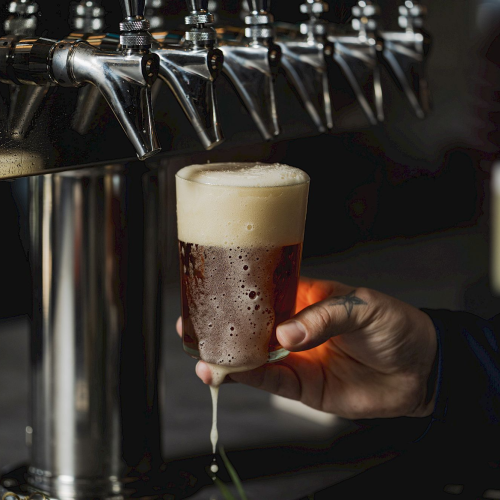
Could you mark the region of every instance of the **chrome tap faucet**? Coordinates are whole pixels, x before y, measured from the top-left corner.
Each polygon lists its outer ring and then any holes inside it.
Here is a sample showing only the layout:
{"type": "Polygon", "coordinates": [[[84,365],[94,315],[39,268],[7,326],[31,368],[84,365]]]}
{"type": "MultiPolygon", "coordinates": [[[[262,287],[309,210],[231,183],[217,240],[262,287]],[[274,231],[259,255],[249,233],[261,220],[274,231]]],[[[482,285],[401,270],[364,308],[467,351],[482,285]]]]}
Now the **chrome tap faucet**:
{"type": "Polygon", "coordinates": [[[325,21],[319,18],[321,14],[328,11],[328,4],[321,0],[306,0],[300,7],[301,12],[309,16],[309,20],[300,24],[300,35],[291,37],[286,35],[277,39],[282,51],[282,58],[281,62],[289,81],[297,91],[306,109],[319,131],[323,132],[333,127],[332,112],[327,65],[333,54],[333,44],[327,40],[327,25],[325,21]]]}
{"type": "Polygon", "coordinates": [[[377,19],[379,12],[378,6],[370,0],[359,0],[352,10],[353,17],[352,22],[352,27],[355,33],[351,35],[343,35],[331,34],[328,38],[334,45],[334,59],[338,64],[353,90],[360,105],[369,121],[373,125],[384,119],[383,98],[378,60],[383,47],[383,42],[377,34],[377,19]]]}
{"type": "Polygon", "coordinates": [[[107,101],[135,149],[139,159],[144,159],[160,151],[154,124],[151,101],[151,86],[157,76],[159,64],[157,56],[149,52],[151,37],[147,31],[149,24],[139,13],[137,4],[128,1],[124,8],[126,16],[120,27],[121,32],[120,37],[121,50],[117,52],[105,52],[83,41],[70,39],[60,41],[43,38],[20,39],[12,36],[3,37],[0,46],[0,82],[33,85],[58,85],[68,87],[78,87],[85,84],[92,84],[100,91],[107,101]]]}
{"type": "MultiPolygon", "coordinates": [[[[10,86],[10,96],[9,111],[7,121],[9,134],[13,139],[20,140],[25,137],[36,113],[40,107],[46,96],[50,87],[46,85],[44,86],[35,86],[17,85],[13,82],[10,86]]],[[[37,26],[37,15],[39,7],[36,1],[32,0],[15,0],[8,3],[8,10],[9,14],[4,23],[5,34],[19,37],[34,37],[37,26]]]]}
{"type": "Polygon", "coordinates": [[[384,43],[383,58],[398,87],[403,91],[417,117],[424,118],[430,109],[430,96],[425,71],[425,66],[431,43],[430,37],[424,29],[424,18],[427,12],[426,7],[414,0],[406,0],[399,8],[398,24],[403,31],[389,32],[381,32],[384,43]]]}
{"type": "Polygon", "coordinates": [[[248,0],[248,13],[244,18],[245,26],[244,37],[233,39],[219,39],[219,47],[224,55],[223,73],[227,76],[252,118],[264,139],[269,140],[279,134],[279,128],[274,85],[281,59],[281,47],[274,42],[273,16],[268,12],[270,2],[266,0],[248,0]]]}
{"type": "Polygon", "coordinates": [[[218,111],[215,90],[215,82],[222,69],[223,61],[223,53],[215,47],[217,38],[215,30],[210,25],[213,21],[213,16],[207,9],[207,0],[188,0],[187,5],[189,13],[185,18],[185,23],[189,28],[178,43],[173,43],[166,37],[167,33],[153,32],[155,39],[151,50],[159,57],[159,75],[162,81],[167,83],[195,130],[202,144],[208,150],[223,142],[223,138],[218,111]]]}
{"type": "MultiPolygon", "coordinates": [[[[105,12],[99,0],[80,0],[79,3],[73,6],[70,22],[73,32],[68,38],[79,39],[85,40],[95,46],[102,48],[106,45],[104,37],[93,36],[104,32],[105,24],[104,18],[105,12]]],[[[83,136],[89,131],[93,119],[103,98],[98,88],[92,85],[87,85],[79,89],[77,105],[71,121],[71,128],[83,136]]],[[[110,43],[107,43],[109,50],[118,50],[119,46],[118,40],[114,40],[110,43]]]]}

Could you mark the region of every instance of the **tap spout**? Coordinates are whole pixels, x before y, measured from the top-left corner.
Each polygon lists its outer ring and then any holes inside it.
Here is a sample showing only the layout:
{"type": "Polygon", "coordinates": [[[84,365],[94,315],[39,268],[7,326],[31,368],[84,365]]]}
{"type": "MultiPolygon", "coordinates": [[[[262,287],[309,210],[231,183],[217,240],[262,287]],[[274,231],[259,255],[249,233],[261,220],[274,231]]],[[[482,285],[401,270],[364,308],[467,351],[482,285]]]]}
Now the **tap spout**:
{"type": "Polygon", "coordinates": [[[256,125],[263,138],[268,141],[278,135],[280,130],[278,120],[274,83],[278,71],[281,58],[281,49],[278,44],[270,42],[268,46],[263,45],[253,46],[219,45],[224,55],[223,73],[227,76],[256,125]]]}
{"type": "Polygon", "coordinates": [[[156,55],[148,53],[140,53],[128,51],[118,52],[104,52],[84,42],[73,42],[63,41],[55,44],[52,55],[52,78],[61,85],[77,86],[87,83],[94,85],[106,99],[129,139],[135,148],[139,159],[143,160],[160,151],[154,124],[151,96],[151,86],[157,76],[159,63],[156,55]]]}
{"type": "Polygon", "coordinates": [[[426,64],[427,56],[430,50],[431,38],[423,28],[423,18],[426,13],[425,7],[414,1],[410,1],[399,7],[399,25],[405,31],[385,32],[381,33],[384,43],[383,57],[382,61],[393,77],[396,84],[405,95],[410,105],[417,117],[424,118],[431,108],[430,97],[426,75],[426,64]]]}
{"type": "Polygon", "coordinates": [[[281,48],[283,55],[281,62],[287,78],[296,90],[303,104],[317,128],[321,132],[325,132],[333,127],[332,111],[330,93],[330,84],[328,76],[328,64],[333,54],[333,45],[326,40],[327,26],[326,22],[317,17],[321,14],[328,11],[328,4],[322,1],[309,0],[301,5],[301,12],[309,14],[309,20],[300,25],[300,35],[291,37],[285,35],[284,39],[278,42],[281,48]]]}
{"type": "Polygon", "coordinates": [[[328,79],[326,58],[331,58],[333,53],[333,46],[329,44],[312,44],[306,41],[279,42],[283,55],[281,63],[291,84],[295,88],[309,115],[320,132],[325,132],[333,127],[330,93],[330,85],[328,79]]]}
{"type": "Polygon", "coordinates": [[[352,22],[352,27],[356,33],[352,35],[345,35],[339,36],[331,35],[327,38],[334,44],[334,58],[354,92],[357,100],[369,121],[373,125],[384,120],[383,98],[379,63],[380,55],[383,49],[383,41],[377,34],[377,19],[379,12],[378,6],[370,0],[359,0],[352,10],[353,17],[352,22]]]}
{"type": "Polygon", "coordinates": [[[224,141],[221,128],[215,93],[215,81],[221,71],[223,63],[223,54],[219,49],[166,44],[154,44],[151,51],[158,55],[160,63],[159,77],[169,86],[195,130],[204,148],[209,150],[224,141]]]}

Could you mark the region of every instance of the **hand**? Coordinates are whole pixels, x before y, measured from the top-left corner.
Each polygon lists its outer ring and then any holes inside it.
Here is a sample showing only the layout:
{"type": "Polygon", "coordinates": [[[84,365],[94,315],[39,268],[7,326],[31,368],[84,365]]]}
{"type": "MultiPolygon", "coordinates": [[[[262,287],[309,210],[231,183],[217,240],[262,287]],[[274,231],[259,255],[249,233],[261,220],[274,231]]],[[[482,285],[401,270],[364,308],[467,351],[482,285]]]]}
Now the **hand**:
{"type": "MultiPolygon", "coordinates": [[[[434,398],[427,398],[427,383],[437,348],[436,333],[431,319],[423,312],[405,303],[379,292],[364,288],[357,289],[332,281],[301,279],[297,297],[297,315],[277,327],[277,337],[282,346],[292,353],[282,361],[265,365],[251,371],[231,374],[231,379],[269,392],[300,401],[314,408],[352,419],[407,416],[422,417],[431,415],[434,405],[434,398]]],[[[206,383],[210,383],[210,372],[204,362],[200,361],[196,369],[198,376],[206,383]]],[[[178,320],[177,329],[182,329],[178,320]]]]}

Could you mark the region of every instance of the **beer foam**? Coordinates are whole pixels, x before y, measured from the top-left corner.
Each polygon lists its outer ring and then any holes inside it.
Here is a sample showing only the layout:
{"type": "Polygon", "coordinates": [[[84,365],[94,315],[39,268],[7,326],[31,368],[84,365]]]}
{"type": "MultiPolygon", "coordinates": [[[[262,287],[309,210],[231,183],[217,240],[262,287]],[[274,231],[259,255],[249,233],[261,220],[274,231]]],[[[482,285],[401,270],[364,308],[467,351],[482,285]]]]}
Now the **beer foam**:
{"type": "Polygon", "coordinates": [[[243,187],[276,187],[288,185],[302,184],[309,181],[309,176],[300,169],[283,164],[245,163],[231,162],[233,163],[220,163],[191,165],[180,170],[176,176],[186,180],[203,184],[224,186],[243,187]]]}
{"type": "Polygon", "coordinates": [[[278,164],[246,163],[218,163],[216,164],[194,165],[181,169],[176,176],[178,234],[181,241],[205,245],[229,247],[237,245],[248,247],[257,247],[268,246],[270,242],[277,246],[291,245],[301,242],[303,239],[309,182],[309,176],[300,169],[286,165],[278,164]]]}

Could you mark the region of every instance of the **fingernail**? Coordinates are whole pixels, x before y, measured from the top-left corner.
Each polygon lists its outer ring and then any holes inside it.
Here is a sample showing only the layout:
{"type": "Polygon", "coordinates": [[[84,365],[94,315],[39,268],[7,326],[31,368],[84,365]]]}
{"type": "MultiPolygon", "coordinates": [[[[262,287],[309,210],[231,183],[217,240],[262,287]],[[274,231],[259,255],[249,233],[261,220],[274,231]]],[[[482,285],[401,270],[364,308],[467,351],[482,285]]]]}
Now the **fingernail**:
{"type": "Polygon", "coordinates": [[[304,340],[306,336],[306,332],[304,326],[300,322],[296,321],[289,321],[282,324],[276,329],[282,342],[288,345],[295,345],[300,344],[304,340]]]}

